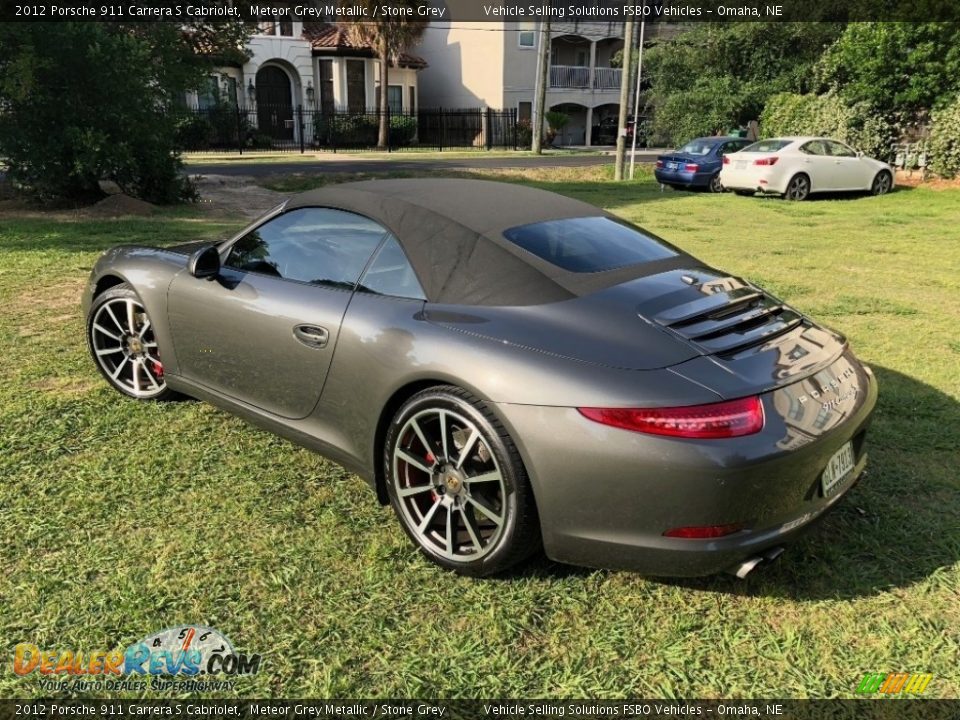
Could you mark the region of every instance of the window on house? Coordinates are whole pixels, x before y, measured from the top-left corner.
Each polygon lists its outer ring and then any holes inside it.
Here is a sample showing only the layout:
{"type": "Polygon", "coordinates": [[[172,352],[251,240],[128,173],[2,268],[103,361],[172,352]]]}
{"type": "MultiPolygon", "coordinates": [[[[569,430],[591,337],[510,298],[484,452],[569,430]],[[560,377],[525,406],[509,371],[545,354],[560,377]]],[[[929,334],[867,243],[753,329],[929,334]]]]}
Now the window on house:
{"type": "Polygon", "coordinates": [[[522,48],[534,48],[536,45],[536,36],[534,23],[530,22],[524,22],[519,24],[518,37],[518,46],[522,48]]]}
{"type": "Polygon", "coordinates": [[[523,101],[518,103],[518,121],[532,121],[532,103],[530,102],[523,101]]]}
{"type": "Polygon", "coordinates": [[[365,61],[361,60],[347,60],[347,103],[350,111],[356,113],[363,113],[366,109],[366,76],[365,61]]]}
{"type": "Polygon", "coordinates": [[[281,36],[292,37],[293,35],[293,20],[282,20],[278,22],[279,33],[281,36]]]}
{"type": "Polygon", "coordinates": [[[222,87],[225,92],[225,100],[232,106],[237,105],[237,82],[236,78],[229,76],[223,76],[222,81],[222,87]]]}
{"type": "Polygon", "coordinates": [[[403,109],[403,88],[399,85],[390,85],[388,88],[388,106],[391,113],[401,113],[403,109]]]}
{"type": "Polygon", "coordinates": [[[205,79],[204,84],[197,90],[197,104],[199,109],[204,110],[214,107],[217,103],[219,94],[218,80],[217,76],[210,76],[205,79]]]}
{"type": "Polygon", "coordinates": [[[326,114],[334,111],[335,106],[333,80],[333,60],[320,60],[319,65],[320,107],[322,112],[326,114]]]}
{"type": "Polygon", "coordinates": [[[409,111],[412,113],[416,112],[417,108],[416,99],[416,86],[409,86],[409,111]]]}

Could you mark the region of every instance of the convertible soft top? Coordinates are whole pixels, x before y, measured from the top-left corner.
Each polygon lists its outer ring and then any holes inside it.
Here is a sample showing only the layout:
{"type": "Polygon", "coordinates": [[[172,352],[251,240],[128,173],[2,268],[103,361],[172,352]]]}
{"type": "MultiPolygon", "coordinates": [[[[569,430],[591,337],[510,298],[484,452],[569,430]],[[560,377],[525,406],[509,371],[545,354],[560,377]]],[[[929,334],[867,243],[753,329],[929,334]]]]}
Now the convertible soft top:
{"type": "Polygon", "coordinates": [[[528,305],[571,299],[645,275],[691,265],[692,258],[678,250],[674,257],[597,272],[571,272],[538,257],[505,238],[504,231],[521,225],[570,218],[597,217],[618,218],[592,205],[557,194],[520,185],[479,180],[445,179],[384,179],[334,185],[296,195],[286,204],[286,209],[317,206],[337,208],[367,216],[390,230],[399,239],[430,302],[473,305],[528,305]]]}

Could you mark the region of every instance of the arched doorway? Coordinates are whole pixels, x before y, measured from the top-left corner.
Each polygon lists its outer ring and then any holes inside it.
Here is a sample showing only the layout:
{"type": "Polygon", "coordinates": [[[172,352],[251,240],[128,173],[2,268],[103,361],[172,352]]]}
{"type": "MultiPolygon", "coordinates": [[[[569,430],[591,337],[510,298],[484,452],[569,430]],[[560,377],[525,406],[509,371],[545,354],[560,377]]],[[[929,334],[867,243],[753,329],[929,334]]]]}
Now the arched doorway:
{"type": "Polygon", "coordinates": [[[291,81],[286,72],[277,66],[267,65],[259,69],[256,75],[257,116],[259,131],[279,140],[294,140],[294,126],[291,81]]]}

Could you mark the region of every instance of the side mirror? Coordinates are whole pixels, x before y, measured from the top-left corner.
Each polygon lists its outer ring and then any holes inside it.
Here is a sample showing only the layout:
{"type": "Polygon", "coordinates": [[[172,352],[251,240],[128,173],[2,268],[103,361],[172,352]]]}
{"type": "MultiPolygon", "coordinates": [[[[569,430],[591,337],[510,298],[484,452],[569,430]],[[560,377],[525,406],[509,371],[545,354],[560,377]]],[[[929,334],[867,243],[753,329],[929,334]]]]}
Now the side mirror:
{"type": "Polygon", "coordinates": [[[206,245],[193,252],[188,261],[188,270],[191,275],[197,278],[214,278],[219,274],[221,265],[219,252],[215,245],[206,245]]]}

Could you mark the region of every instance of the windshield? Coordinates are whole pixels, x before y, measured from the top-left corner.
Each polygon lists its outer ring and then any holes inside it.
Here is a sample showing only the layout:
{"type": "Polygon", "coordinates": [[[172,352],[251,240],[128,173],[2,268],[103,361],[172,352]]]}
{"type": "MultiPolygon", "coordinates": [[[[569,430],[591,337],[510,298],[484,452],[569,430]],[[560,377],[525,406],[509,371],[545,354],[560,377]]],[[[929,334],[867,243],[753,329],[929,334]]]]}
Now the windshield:
{"type": "Polygon", "coordinates": [[[715,146],[715,143],[707,140],[694,140],[683,146],[677,153],[696,156],[704,156],[709,154],[715,146]]]}
{"type": "Polygon", "coordinates": [[[510,241],[540,258],[567,271],[581,273],[598,272],[678,256],[674,250],[658,238],[634,226],[612,220],[605,217],[585,217],[548,221],[515,227],[504,231],[503,235],[510,241]]]}
{"type": "Polygon", "coordinates": [[[775,139],[757,141],[745,148],[740,152],[748,152],[763,153],[776,152],[791,144],[793,140],[775,139]]]}

